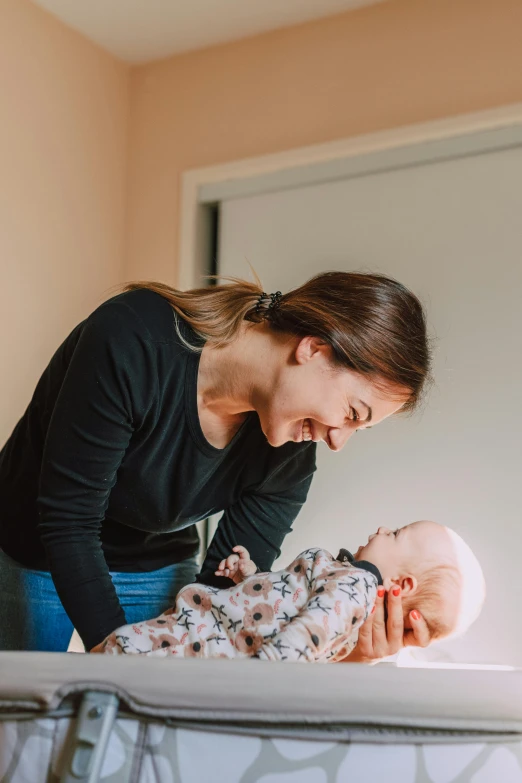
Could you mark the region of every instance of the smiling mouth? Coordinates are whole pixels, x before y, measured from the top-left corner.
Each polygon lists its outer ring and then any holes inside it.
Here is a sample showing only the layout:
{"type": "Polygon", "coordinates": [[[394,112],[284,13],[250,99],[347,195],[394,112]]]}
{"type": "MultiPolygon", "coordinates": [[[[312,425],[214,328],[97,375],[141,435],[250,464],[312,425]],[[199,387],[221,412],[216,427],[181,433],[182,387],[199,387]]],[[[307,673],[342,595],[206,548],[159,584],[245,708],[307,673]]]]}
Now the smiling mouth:
{"type": "Polygon", "coordinates": [[[329,448],[332,448],[329,438],[328,434],[325,435],[324,438],[318,437],[316,430],[313,423],[312,419],[307,418],[302,421],[301,440],[305,442],[311,442],[309,441],[318,442],[323,441],[327,444],[329,448]]]}

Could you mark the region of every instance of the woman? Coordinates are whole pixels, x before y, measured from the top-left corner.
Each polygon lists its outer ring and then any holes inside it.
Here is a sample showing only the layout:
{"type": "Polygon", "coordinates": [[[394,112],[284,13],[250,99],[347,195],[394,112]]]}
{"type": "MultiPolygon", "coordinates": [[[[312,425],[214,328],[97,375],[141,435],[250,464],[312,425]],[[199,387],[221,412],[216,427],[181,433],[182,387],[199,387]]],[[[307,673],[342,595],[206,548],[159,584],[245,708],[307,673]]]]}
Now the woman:
{"type": "MultiPolygon", "coordinates": [[[[218,563],[237,545],[244,545],[262,570],[269,570],[306,497],[315,467],[316,442],[321,440],[338,452],[358,429],[377,424],[392,413],[414,409],[429,371],[429,355],[423,311],[416,297],[400,284],[380,275],[328,272],[285,294],[265,295],[256,284],[241,281],[183,293],[161,284],[134,284],[98,308],[68,336],[43,373],[29,407],[0,454],[0,649],[66,650],[74,624],[89,651],[117,627],[155,616],[172,604],[180,587],[194,579],[199,540],[193,523],[219,511],[225,511],[197,579],[205,583],[227,585],[229,580],[213,576],[218,563]]],[[[395,652],[405,642],[425,645],[430,639],[422,617],[413,616],[405,637],[400,601],[390,601],[387,629],[382,604],[357,654],[367,659],[395,652]]]]}

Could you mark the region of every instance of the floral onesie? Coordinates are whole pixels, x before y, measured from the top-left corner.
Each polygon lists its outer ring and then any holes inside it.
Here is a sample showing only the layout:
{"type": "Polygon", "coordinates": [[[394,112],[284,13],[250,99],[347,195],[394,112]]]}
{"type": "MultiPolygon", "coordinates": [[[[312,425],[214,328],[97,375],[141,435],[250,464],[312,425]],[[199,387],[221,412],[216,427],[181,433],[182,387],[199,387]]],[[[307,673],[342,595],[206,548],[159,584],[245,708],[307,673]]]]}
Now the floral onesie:
{"type": "Polygon", "coordinates": [[[360,626],[367,618],[373,607],[380,578],[379,572],[372,564],[355,561],[348,551],[342,549],[336,560],[324,549],[312,548],[303,552],[285,569],[276,572],[258,573],[227,589],[221,589],[201,584],[192,584],[179,591],[175,606],[155,619],[121,627],[104,640],[104,652],[108,654],[142,654],[154,656],[240,658],[253,657],[266,660],[317,662],[335,661],[344,658],[356,645],[360,626]]]}

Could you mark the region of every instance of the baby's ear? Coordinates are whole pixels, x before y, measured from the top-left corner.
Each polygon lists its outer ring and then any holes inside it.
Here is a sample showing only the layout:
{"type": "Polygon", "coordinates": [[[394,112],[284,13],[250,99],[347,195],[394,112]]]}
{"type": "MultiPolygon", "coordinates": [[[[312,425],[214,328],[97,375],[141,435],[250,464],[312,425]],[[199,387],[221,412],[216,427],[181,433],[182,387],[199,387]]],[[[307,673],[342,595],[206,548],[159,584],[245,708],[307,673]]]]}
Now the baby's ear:
{"type": "Polygon", "coordinates": [[[401,577],[398,581],[401,587],[402,595],[412,595],[417,590],[418,584],[417,579],[413,576],[404,576],[406,577],[401,577]]]}

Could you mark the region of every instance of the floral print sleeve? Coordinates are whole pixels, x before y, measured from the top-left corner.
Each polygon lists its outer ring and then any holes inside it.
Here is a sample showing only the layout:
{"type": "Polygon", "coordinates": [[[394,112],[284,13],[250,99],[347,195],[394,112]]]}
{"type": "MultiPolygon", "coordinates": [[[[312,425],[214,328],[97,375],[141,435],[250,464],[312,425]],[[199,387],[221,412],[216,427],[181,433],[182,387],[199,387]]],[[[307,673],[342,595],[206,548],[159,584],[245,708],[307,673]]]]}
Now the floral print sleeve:
{"type": "Polygon", "coordinates": [[[377,580],[374,575],[362,569],[346,566],[341,569],[331,567],[322,550],[308,550],[300,559],[315,558],[308,570],[310,593],[308,601],[298,614],[291,618],[272,639],[264,643],[255,657],[266,660],[279,661],[323,662],[347,655],[357,643],[359,629],[372,610],[376,598],[377,580]]]}

